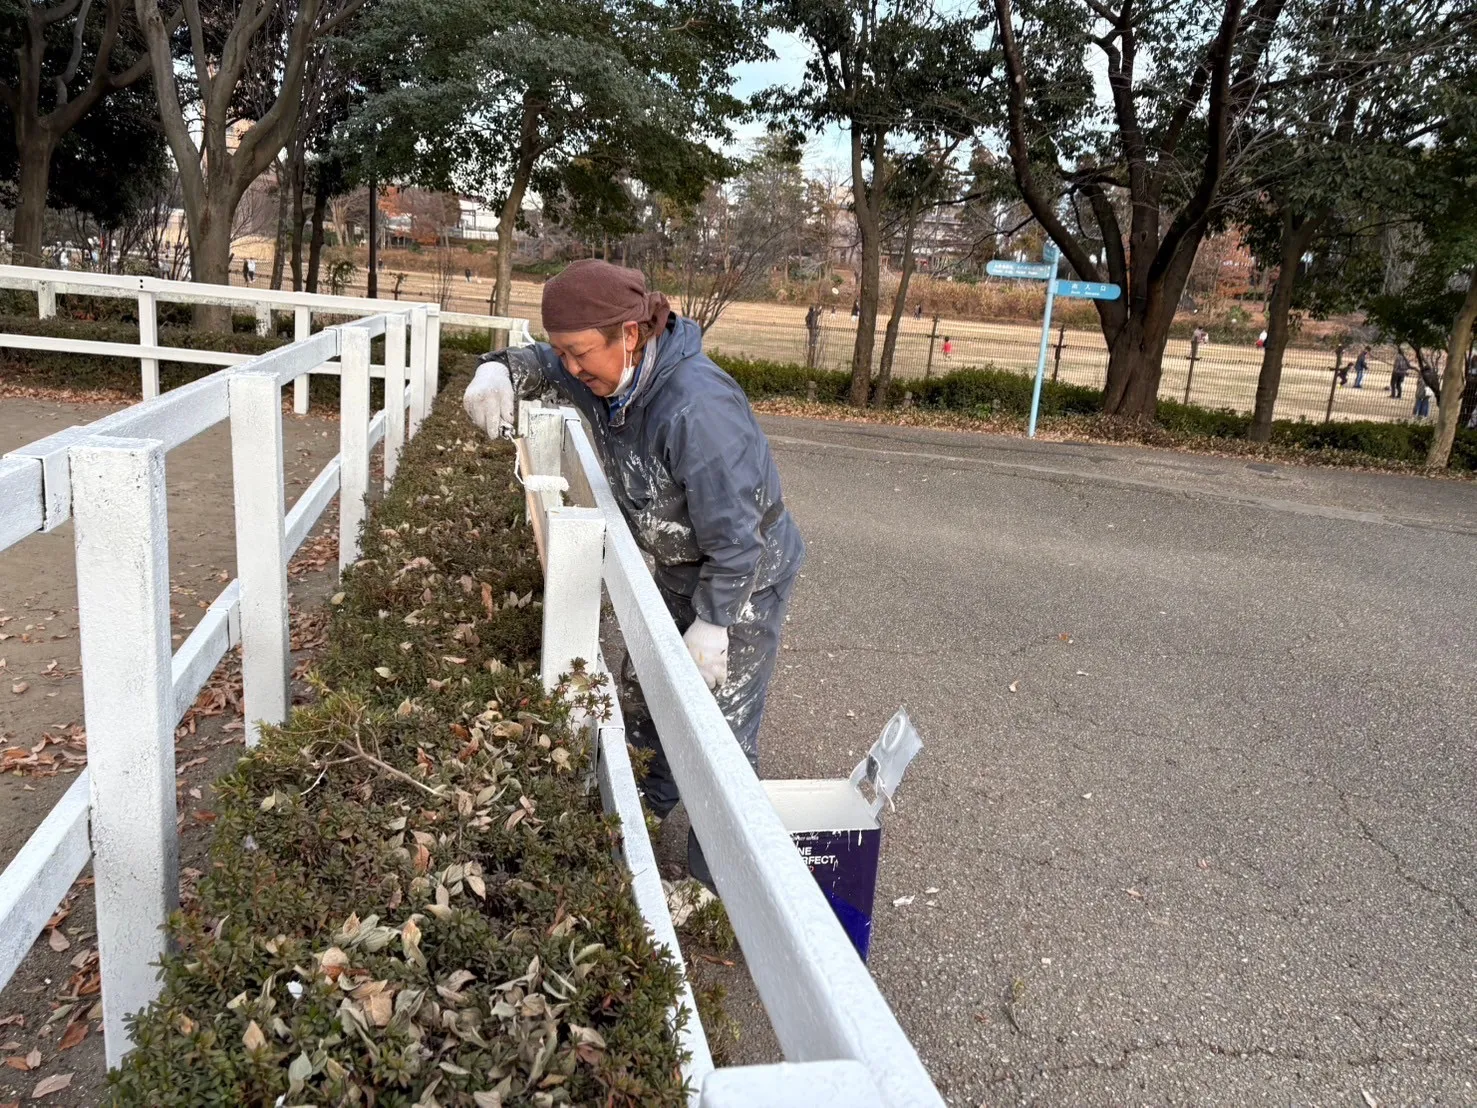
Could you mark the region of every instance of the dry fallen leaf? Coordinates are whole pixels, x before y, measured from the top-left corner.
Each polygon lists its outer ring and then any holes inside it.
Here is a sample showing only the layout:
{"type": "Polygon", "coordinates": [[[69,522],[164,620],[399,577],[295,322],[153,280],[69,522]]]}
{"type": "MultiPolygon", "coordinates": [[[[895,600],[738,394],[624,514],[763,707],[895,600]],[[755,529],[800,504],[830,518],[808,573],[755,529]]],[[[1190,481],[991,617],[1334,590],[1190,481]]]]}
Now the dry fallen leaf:
{"type": "Polygon", "coordinates": [[[17,695],[25,693],[29,688],[29,682],[21,681],[12,685],[12,693],[17,695]]]}
{"type": "Polygon", "coordinates": [[[68,1050],[82,1042],[86,1038],[88,1031],[88,1024],[86,1019],[79,1019],[68,1025],[58,1045],[58,1050],[68,1050]]]}
{"type": "Polygon", "coordinates": [[[53,928],[48,934],[48,944],[53,951],[62,952],[70,948],[71,943],[60,930],[53,928]]]}
{"type": "Polygon", "coordinates": [[[262,1049],[266,1044],[265,1036],[254,1019],[249,1024],[243,1036],[242,1041],[247,1050],[252,1052],[262,1049]]]}
{"type": "Polygon", "coordinates": [[[39,1082],[31,1094],[32,1099],[39,1099],[50,1094],[67,1089],[70,1085],[74,1075],[70,1073],[49,1076],[39,1082]]]}
{"type": "Polygon", "coordinates": [[[1012,693],[1017,693],[1019,681],[1013,681],[1009,686],[1009,691],[1012,693]]]}

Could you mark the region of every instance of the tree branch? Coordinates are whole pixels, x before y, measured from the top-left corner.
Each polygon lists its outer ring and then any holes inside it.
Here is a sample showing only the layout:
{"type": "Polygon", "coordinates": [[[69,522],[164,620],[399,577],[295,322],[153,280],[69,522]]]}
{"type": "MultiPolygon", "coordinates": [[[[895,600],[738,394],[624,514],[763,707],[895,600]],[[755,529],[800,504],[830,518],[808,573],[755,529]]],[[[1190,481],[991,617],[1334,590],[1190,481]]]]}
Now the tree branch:
{"type": "Polygon", "coordinates": [[[1035,177],[1031,163],[1025,121],[1025,103],[1028,92],[1021,53],[1012,23],[1011,0],[995,0],[998,28],[1007,77],[1007,125],[1008,147],[1017,184],[1023,199],[1037,221],[1060,248],[1073,268],[1089,280],[1099,280],[1098,270],[1090,261],[1088,253],[1062,223],[1054,208],[1044,195],[1035,177]]]}
{"type": "MultiPolygon", "coordinates": [[[[82,0],[74,31],[72,52],[63,73],[55,78],[58,105],[64,105],[68,98],[68,85],[75,76],[81,60],[86,19],[92,0],[82,0]]],[[[114,7],[110,4],[110,23],[114,7]]]]}

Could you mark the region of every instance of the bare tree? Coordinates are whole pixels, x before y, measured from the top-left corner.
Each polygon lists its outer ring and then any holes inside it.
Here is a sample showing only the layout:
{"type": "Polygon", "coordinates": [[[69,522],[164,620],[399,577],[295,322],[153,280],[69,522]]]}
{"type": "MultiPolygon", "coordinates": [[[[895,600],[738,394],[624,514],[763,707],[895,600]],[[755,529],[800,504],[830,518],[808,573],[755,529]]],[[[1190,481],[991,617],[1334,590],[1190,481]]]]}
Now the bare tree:
{"type": "MultiPolygon", "coordinates": [[[[23,13],[7,33],[0,30],[0,41],[17,34],[19,41],[12,47],[16,65],[11,81],[0,83],[0,103],[10,112],[19,162],[16,209],[14,215],[12,259],[19,265],[41,263],[43,229],[52,159],[58,143],[111,92],[126,87],[148,72],[148,57],[141,57],[127,65],[118,64],[126,31],[128,0],[103,0],[102,19],[89,21],[94,0],[25,0],[23,13]],[[50,81],[45,79],[47,53],[60,45],[58,29],[71,20],[71,30],[64,39],[67,61],[50,81]]],[[[172,28],[175,24],[161,16],[161,27],[172,28]]]]}
{"type": "MultiPolygon", "coordinates": [[[[170,25],[157,0],[135,0],[138,18],[147,42],[159,104],[160,118],[180,174],[181,196],[189,227],[193,280],[227,284],[231,235],[237,207],[249,187],[273,162],[290,137],[301,107],[306,63],[323,38],[359,7],[363,0],[244,0],[233,9],[211,9],[212,20],[208,26],[198,0],[183,0],[198,110],[187,114],[182,89],[188,80],[175,64],[170,25]]],[[[229,314],[203,305],[197,311],[197,321],[220,330],[229,326],[229,314]]]]}
{"type": "Polygon", "coordinates": [[[871,401],[874,407],[885,405],[890,386],[893,366],[909,286],[916,267],[915,242],[920,218],[943,199],[943,186],[950,172],[950,161],[963,139],[958,137],[931,146],[917,155],[900,162],[892,184],[891,208],[897,233],[901,236],[901,269],[887,325],[876,379],[873,383],[871,401]]]}
{"type": "Polygon", "coordinates": [[[806,220],[805,183],[793,151],[781,142],[770,140],[762,143],[756,155],[731,186],[712,186],[702,201],[674,232],[674,258],[681,276],[681,311],[707,331],[733,301],[750,297],[766,283],[776,264],[785,259],[797,243],[806,220]]]}

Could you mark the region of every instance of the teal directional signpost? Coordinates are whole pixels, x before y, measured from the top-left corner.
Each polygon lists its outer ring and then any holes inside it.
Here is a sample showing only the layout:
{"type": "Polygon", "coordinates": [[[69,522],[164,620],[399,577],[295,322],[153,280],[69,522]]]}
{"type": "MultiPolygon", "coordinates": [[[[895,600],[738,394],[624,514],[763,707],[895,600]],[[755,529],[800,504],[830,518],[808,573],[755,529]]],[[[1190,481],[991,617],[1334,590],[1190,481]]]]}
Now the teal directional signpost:
{"type": "Polygon", "coordinates": [[[987,274],[995,277],[1038,280],[1047,282],[1044,318],[1028,427],[1028,437],[1034,437],[1044,376],[1054,302],[1056,297],[1112,300],[1120,297],[1121,289],[1117,284],[1055,279],[1060,251],[1055,244],[1049,243],[1043,251],[1043,263],[1032,263],[995,260],[987,263],[987,274]]]}

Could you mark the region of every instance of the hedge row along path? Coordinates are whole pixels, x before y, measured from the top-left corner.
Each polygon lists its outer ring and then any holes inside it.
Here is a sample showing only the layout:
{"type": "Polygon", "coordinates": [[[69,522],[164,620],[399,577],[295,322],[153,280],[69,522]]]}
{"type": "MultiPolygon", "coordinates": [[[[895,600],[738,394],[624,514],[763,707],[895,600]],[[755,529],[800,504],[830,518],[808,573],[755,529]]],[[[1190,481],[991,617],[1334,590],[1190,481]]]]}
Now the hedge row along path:
{"type": "MultiPolygon", "coordinates": [[[[285,1103],[467,1106],[680,1105],[685,1099],[678,1053],[664,1020],[676,996],[679,968],[653,947],[613,851],[620,829],[601,809],[581,733],[570,725],[570,700],[544,694],[536,673],[541,625],[540,574],[507,444],[489,442],[463,418],[458,401],[465,379],[453,382],[404,455],[396,483],[366,522],[362,555],[335,594],[325,653],[315,675],[317,702],[300,708],[217,785],[219,820],[197,903],[170,926],[180,952],[166,960],[163,996],[135,1023],[138,1046],[111,1083],[120,1104],[285,1103]]],[[[598,683],[576,674],[567,691],[588,710],[601,711],[607,695],[598,683]]]]}

